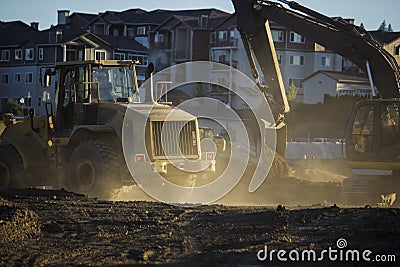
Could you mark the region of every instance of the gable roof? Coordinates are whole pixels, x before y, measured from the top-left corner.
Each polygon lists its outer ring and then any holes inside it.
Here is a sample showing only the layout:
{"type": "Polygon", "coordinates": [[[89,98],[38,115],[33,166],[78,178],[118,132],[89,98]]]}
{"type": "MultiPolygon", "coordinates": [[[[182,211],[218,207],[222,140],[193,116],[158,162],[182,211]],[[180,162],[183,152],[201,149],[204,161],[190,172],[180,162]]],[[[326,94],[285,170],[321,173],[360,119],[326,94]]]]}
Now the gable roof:
{"type": "Polygon", "coordinates": [[[116,48],[120,50],[129,50],[140,51],[144,52],[149,50],[144,46],[142,45],[134,39],[130,38],[115,36],[108,35],[92,34],[107,43],[114,48],[116,48]]]}
{"type": "Polygon", "coordinates": [[[84,20],[89,24],[91,22],[99,16],[97,14],[83,13],[78,12],[74,12],[70,17],[77,16],[81,17],[84,20]]]}
{"type": "Polygon", "coordinates": [[[315,72],[312,74],[303,79],[303,81],[306,81],[319,74],[322,74],[327,76],[335,80],[340,83],[370,83],[365,75],[360,75],[347,73],[331,71],[324,71],[320,70],[320,71],[315,72]]]}
{"type": "Polygon", "coordinates": [[[369,31],[370,34],[378,41],[382,44],[388,44],[399,38],[400,38],[400,32],[394,32],[376,31],[369,31]]]}

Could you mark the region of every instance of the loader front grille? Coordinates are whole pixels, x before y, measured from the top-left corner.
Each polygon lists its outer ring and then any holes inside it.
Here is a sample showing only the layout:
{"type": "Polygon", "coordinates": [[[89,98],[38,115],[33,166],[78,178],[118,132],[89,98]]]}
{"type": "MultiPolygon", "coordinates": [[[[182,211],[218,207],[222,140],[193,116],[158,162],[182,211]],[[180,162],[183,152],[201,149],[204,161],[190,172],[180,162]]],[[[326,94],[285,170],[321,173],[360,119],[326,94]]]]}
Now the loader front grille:
{"type": "Polygon", "coordinates": [[[152,121],[151,124],[152,137],[153,141],[152,143],[153,147],[153,155],[156,157],[167,157],[165,156],[173,157],[182,155],[188,158],[198,158],[199,154],[198,144],[198,140],[196,128],[196,120],[190,121],[152,121]]]}

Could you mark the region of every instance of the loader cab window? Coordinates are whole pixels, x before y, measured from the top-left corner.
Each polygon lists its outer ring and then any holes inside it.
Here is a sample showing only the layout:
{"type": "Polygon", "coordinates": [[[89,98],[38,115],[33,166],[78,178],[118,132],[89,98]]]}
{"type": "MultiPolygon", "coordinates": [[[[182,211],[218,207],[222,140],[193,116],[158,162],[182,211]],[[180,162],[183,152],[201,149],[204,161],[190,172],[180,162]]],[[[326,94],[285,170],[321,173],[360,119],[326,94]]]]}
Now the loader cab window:
{"type": "Polygon", "coordinates": [[[352,142],[354,146],[355,151],[362,153],[371,152],[373,149],[374,122],[374,109],[375,111],[374,105],[362,105],[359,109],[354,120],[352,128],[352,142]]]}
{"type": "Polygon", "coordinates": [[[394,144],[398,135],[399,131],[399,103],[382,103],[380,107],[380,114],[381,130],[381,134],[382,146],[390,146],[394,144]]]}
{"type": "Polygon", "coordinates": [[[102,68],[94,68],[93,73],[93,81],[98,84],[99,100],[104,102],[116,102],[118,98],[126,98],[133,97],[134,93],[134,86],[132,74],[128,67],[104,67],[102,68]]]}

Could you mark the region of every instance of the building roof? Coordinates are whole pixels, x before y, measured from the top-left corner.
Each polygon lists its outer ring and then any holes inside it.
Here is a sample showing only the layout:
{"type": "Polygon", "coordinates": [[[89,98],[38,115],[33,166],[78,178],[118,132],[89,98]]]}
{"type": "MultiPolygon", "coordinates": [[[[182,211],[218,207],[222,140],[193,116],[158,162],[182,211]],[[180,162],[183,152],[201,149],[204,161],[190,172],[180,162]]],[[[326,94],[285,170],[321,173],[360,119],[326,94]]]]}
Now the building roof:
{"type": "Polygon", "coordinates": [[[93,34],[93,35],[98,37],[101,41],[102,40],[110,45],[114,48],[116,48],[120,50],[132,50],[145,52],[149,50],[144,46],[132,38],[130,38],[115,36],[107,35],[93,34]]]}
{"type": "Polygon", "coordinates": [[[340,83],[369,83],[368,78],[365,76],[340,72],[328,71],[320,71],[322,70],[315,72],[312,74],[303,79],[303,81],[309,80],[310,79],[319,74],[322,74],[327,76],[335,80],[340,83]]]}
{"type": "Polygon", "coordinates": [[[386,44],[390,43],[399,38],[400,38],[400,32],[394,32],[376,31],[369,31],[370,34],[378,41],[382,44],[386,44]]]}
{"type": "Polygon", "coordinates": [[[103,18],[106,14],[110,14],[114,16],[119,21],[107,21],[110,23],[123,23],[137,25],[159,25],[168,20],[174,16],[183,16],[197,18],[202,15],[208,15],[209,19],[213,19],[230,16],[230,14],[220,10],[214,9],[208,9],[186,10],[168,10],[158,9],[151,11],[147,11],[140,9],[130,9],[125,11],[119,12],[112,11],[108,11],[100,15],[100,18],[103,18]]]}
{"type": "Polygon", "coordinates": [[[74,12],[70,17],[75,16],[79,16],[83,19],[88,23],[89,23],[98,17],[98,15],[97,14],[83,13],[78,12],[74,12]]]}

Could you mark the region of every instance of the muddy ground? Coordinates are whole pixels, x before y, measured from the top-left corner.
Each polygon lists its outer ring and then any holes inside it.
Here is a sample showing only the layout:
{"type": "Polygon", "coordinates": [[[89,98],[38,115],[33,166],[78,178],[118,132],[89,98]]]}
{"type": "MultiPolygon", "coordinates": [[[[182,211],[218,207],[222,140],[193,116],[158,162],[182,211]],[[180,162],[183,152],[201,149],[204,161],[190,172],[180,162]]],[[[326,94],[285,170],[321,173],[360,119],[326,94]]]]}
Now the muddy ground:
{"type": "MultiPolygon", "coordinates": [[[[179,207],[148,201],[110,201],[94,199],[62,190],[12,189],[0,193],[0,265],[9,266],[126,266],[139,265],[176,266],[256,266],[271,265],[270,258],[260,262],[256,254],[267,246],[267,250],[286,250],[286,257],[289,261],[285,263],[277,259],[276,254],[272,256],[274,265],[309,266],[346,264],[350,266],[378,265],[375,256],[383,256],[388,266],[397,266],[395,260],[400,261],[400,210],[396,208],[356,207],[349,208],[337,203],[338,188],[335,179],[341,180],[343,173],[332,174],[327,168],[333,165],[329,164],[318,172],[311,166],[293,166],[292,174],[302,175],[308,179],[299,180],[294,177],[269,179],[252,206],[231,206],[218,204],[194,207],[179,207]],[[312,257],[301,260],[301,253],[308,250],[315,251],[317,260],[321,255],[322,250],[335,249],[338,258],[333,261],[324,253],[324,263],[314,262],[312,257]],[[347,250],[359,250],[360,262],[345,261],[345,257],[340,261],[340,251],[345,254],[347,250]],[[293,250],[298,250],[300,261],[290,260],[287,255],[293,250]],[[371,262],[365,262],[360,254],[366,250],[372,251],[368,256],[371,262]],[[348,246],[338,249],[338,239],[345,239],[348,246]],[[325,175],[326,181],[315,181],[319,175],[325,175]],[[265,206],[257,206],[263,199],[265,206]]],[[[236,204],[232,195],[220,201],[225,204],[236,204]]],[[[121,193],[120,200],[129,198],[132,191],[126,190],[121,193]]],[[[235,194],[240,194],[240,188],[235,194]]]]}

